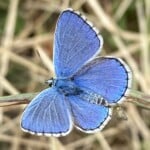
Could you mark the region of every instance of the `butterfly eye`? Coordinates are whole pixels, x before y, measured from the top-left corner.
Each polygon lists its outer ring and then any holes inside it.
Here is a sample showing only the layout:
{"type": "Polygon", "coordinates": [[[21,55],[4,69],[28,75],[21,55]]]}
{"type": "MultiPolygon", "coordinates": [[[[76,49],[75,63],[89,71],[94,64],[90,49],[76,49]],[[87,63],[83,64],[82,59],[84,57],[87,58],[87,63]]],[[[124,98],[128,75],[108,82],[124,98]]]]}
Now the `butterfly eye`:
{"type": "Polygon", "coordinates": [[[48,80],[44,82],[47,83],[51,88],[53,86],[54,80],[55,79],[51,78],[48,80]]]}

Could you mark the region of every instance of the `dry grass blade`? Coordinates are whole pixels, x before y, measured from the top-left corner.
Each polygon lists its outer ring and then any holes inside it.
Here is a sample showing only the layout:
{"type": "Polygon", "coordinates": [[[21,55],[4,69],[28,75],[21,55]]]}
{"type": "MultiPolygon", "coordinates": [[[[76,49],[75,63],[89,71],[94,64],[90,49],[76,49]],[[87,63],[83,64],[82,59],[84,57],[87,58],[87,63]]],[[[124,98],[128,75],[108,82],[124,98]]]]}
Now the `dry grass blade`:
{"type": "Polygon", "coordinates": [[[118,27],[112,19],[107,15],[99,4],[97,0],[88,0],[87,2],[93,10],[96,15],[100,21],[104,28],[108,29],[107,30],[113,34],[122,36],[124,38],[127,40],[128,38],[128,40],[139,41],[139,37],[137,33],[133,33],[126,31],[125,31],[118,27]]]}
{"type": "MultiPolygon", "coordinates": [[[[2,46],[7,48],[12,41],[14,35],[16,20],[17,13],[17,9],[19,1],[20,0],[10,0],[10,6],[9,4],[8,14],[6,22],[6,25],[4,33],[3,41],[2,42],[2,46]]],[[[6,75],[9,63],[9,56],[7,52],[7,50],[1,57],[1,62],[2,66],[0,70],[1,75],[4,76],[6,75]]],[[[3,93],[3,89],[1,87],[0,91],[1,89],[1,94],[3,93]]]]}
{"type": "Polygon", "coordinates": [[[148,32],[146,17],[144,13],[144,6],[142,6],[142,2],[138,0],[137,0],[136,5],[137,14],[139,25],[140,32],[140,36],[141,50],[142,48],[141,53],[141,60],[143,60],[142,62],[142,66],[144,67],[142,67],[144,75],[147,81],[150,83],[149,80],[150,82],[149,78],[150,74],[150,65],[149,67],[150,62],[149,58],[150,54],[149,47],[148,32]]]}
{"type": "Polygon", "coordinates": [[[8,14],[6,22],[6,28],[5,26],[4,36],[2,44],[4,47],[10,46],[9,45],[11,42],[13,38],[15,29],[16,19],[17,15],[18,3],[19,5],[19,0],[10,0],[10,2],[8,14]]]}
{"type": "Polygon", "coordinates": [[[47,68],[52,74],[53,77],[54,75],[54,71],[53,64],[49,57],[48,56],[43,50],[41,47],[37,46],[34,48],[38,51],[39,55],[40,56],[42,61],[45,66],[46,68],[47,66],[47,68]]]}
{"type": "Polygon", "coordinates": [[[8,92],[11,94],[19,94],[20,93],[14,86],[13,88],[13,84],[12,86],[10,82],[9,84],[9,81],[4,78],[4,77],[0,75],[1,87],[2,88],[3,88],[8,92]]]}
{"type": "Polygon", "coordinates": [[[117,20],[121,19],[125,13],[128,8],[131,4],[133,0],[127,0],[125,1],[121,1],[121,3],[115,14],[114,18],[117,20]]]}
{"type": "Polygon", "coordinates": [[[113,38],[116,43],[116,44],[121,52],[123,53],[124,57],[124,59],[125,57],[127,61],[128,59],[128,62],[132,68],[133,71],[134,69],[134,75],[137,80],[140,84],[140,85],[145,92],[148,92],[149,91],[147,85],[145,78],[142,76],[136,64],[136,63],[130,54],[126,51],[126,47],[120,37],[116,36],[113,36],[113,38]]]}
{"type": "Polygon", "coordinates": [[[99,133],[95,134],[95,135],[103,150],[112,150],[108,143],[104,137],[102,133],[99,133]]]}

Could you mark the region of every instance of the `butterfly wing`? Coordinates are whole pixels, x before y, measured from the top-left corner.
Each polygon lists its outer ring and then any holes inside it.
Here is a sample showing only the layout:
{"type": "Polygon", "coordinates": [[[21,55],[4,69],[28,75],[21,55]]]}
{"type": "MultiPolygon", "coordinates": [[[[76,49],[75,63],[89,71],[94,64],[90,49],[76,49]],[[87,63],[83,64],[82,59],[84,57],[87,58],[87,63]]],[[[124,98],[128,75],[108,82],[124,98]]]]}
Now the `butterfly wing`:
{"type": "Polygon", "coordinates": [[[69,99],[70,107],[72,114],[72,116],[74,120],[75,126],[80,130],[87,133],[92,133],[103,129],[103,128],[108,122],[111,119],[112,109],[101,105],[92,104],[88,102],[83,100],[76,96],[71,96],[69,99]]]}
{"type": "Polygon", "coordinates": [[[101,36],[98,33],[97,29],[93,27],[92,26],[90,22],[86,20],[86,18],[77,12],[74,11],[70,9],[63,11],[58,20],[55,33],[54,48],[54,63],[56,75],[58,77],[68,77],[72,75],[80,69],[83,64],[90,59],[90,58],[98,53],[103,44],[103,40],[101,36]]]}
{"type": "Polygon", "coordinates": [[[99,94],[100,95],[110,104],[120,103],[128,93],[131,85],[131,72],[129,68],[122,60],[118,58],[106,57],[99,57],[101,58],[97,58],[85,65],[74,77],[75,83],[80,87],[82,87],[87,88],[87,89],[99,94]]]}
{"type": "Polygon", "coordinates": [[[41,135],[52,136],[50,135],[57,136],[62,136],[67,134],[71,131],[72,127],[72,123],[69,111],[67,105],[65,101],[65,97],[57,92],[55,88],[49,88],[44,90],[31,101],[25,110],[22,116],[21,122],[21,126],[23,130],[34,134],[41,135]]]}

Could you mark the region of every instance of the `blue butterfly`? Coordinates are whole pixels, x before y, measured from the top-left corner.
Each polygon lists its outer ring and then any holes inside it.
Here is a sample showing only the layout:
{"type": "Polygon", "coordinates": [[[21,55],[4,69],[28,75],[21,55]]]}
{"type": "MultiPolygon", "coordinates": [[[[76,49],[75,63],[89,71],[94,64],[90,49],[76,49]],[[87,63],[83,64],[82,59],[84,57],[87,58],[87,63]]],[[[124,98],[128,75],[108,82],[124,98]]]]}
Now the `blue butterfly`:
{"type": "Polygon", "coordinates": [[[102,129],[108,122],[111,118],[112,112],[112,105],[115,105],[123,101],[125,97],[128,93],[131,86],[131,72],[129,68],[121,59],[112,57],[95,57],[100,52],[103,45],[103,39],[96,28],[92,26],[91,22],[87,21],[87,19],[78,12],[71,9],[67,9],[61,13],[56,26],[54,45],[54,64],[56,76],[57,77],[47,81],[53,85],[39,93],[29,104],[22,115],[21,126],[24,131],[39,135],[54,136],[66,136],[72,129],[73,125],[80,130],[87,133],[93,133],[102,129]]]}

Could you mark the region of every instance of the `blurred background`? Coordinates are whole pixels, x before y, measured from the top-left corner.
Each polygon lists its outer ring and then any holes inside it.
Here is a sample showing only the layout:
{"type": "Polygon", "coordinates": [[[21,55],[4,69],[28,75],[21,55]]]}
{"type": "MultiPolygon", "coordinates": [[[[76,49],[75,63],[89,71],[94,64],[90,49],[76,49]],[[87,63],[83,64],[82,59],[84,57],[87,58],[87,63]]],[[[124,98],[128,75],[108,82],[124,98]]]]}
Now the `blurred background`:
{"type": "MultiPolygon", "coordinates": [[[[120,57],[126,61],[132,69],[133,73],[133,89],[141,91],[145,93],[150,94],[150,18],[150,0],[66,0],[0,0],[0,96],[23,93],[38,92],[48,86],[44,82],[54,74],[52,64],[53,43],[54,33],[56,22],[61,11],[69,7],[70,7],[81,12],[99,29],[104,39],[104,46],[101,55],[108,55],[120,57]],[[38,48],[40,53],[36,53],[38,48]]],[[[0,108],[0,150],[83,150],[150,150],[150,114],[149,110],[138,107],[130,103],[125,102],[123,106],[122,106],[128,120],[118,119],[116,111],[115,110],[112,119],[104,129],[103,131],[95,134],[85,134],[75,129],[67,136],[59,138],[45,137],[40,137],[24,133],[20,128],[20,117],[26,105],[17,105],[0,108]]]]}

